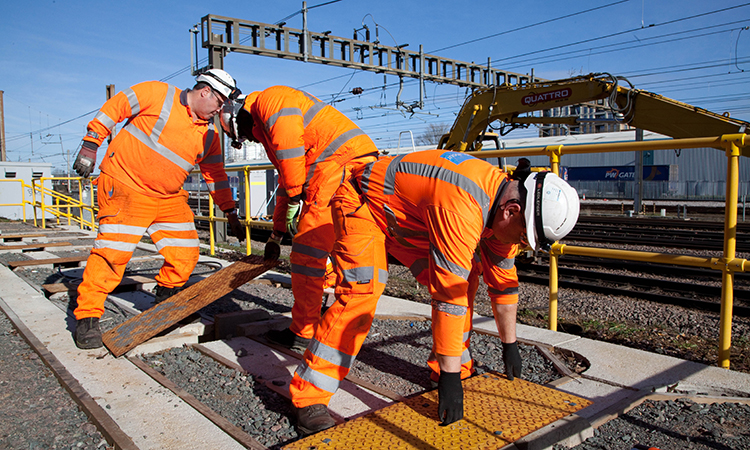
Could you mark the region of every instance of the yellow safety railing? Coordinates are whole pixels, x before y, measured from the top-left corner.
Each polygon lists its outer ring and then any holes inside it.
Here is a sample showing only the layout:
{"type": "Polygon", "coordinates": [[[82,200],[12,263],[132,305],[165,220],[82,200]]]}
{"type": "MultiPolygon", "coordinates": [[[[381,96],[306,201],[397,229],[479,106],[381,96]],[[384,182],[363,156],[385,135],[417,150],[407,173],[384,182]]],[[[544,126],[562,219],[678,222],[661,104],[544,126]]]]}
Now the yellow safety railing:
{"type": "Polygon", "coordinates": [[[56,217],[58,222],[61,217],[66,218],[69,225],[73,222],[78,223],[81,229],[88,227],[92,230],[97,229],[96,215],[97,209],[94,205],[94,192],[92,184],[90,199],[90,204],[84,204],[82,200],[84,189],[84,179],[77,177],[40,177],[42,178],[32,180],[32,190],[34,197],[34,225],[37,226],[37,207],[41,210],[41,223],[42,228],[46,227],[46,218],[48,213],[56,217]],[[77,182],[78,187],[79,199],[61,193],[50,188],[44,186],[44,182],[54,180],[69,180],[77,182]],[[54,204],[46,204],[46,196],[53,200],[54,204]],[[90,218],[85,218],[87,211],[90,218]],[[78,210],[78,215],[73,212],[78,210]],[[38,195],[38,202],[36,199],[38,195]]]}
{"type": "Polygon", "coordinates": [[[0,204],[0,207],[7,206],[21,206],[22,208],[23,222],[26,222],[26,205],[33,205],[33,196],[31,200],[26,200],[26,195],[27,189],[31,190],[31,186],[25,183],[23,179],[2,179],[0,182],[5,183],[20,183],[21,187],[21,201],[18,203],[6,203],[0,204]]]}
{"type": "MultiPolygon", "coordinates": [[[[250,184],[249,175],[251,171],[270,170],[276,170],[272,164],[266,164],[264,165],[257,165],[240,167],[235,169],[225,169],[227,173],[242,172],[244,187],[244,209],[246,213],[250,211],[250,184]]],[[[213,199],[209,194],[209,208],[208,206],[209,216],[196,215],[195,219],[209,222],[209,231],[210,254],[215,256],[215,244],[216,240],[215,225],[218,222],[228,222],[225,217],[217,217],[214,213],[214,204],[213,199]]],[[[240,221],[245,228],[246,232],[245,240],[246,246],[246,255],[252,254],[251,243],[251,227],[271,229],[273,225],[269,222],[247,218],[240,221]]],[[[200,173],[198,170],[192,173],[200,173]]]]}
{"type": "Polygon", "coordinates": [[[566,147],[562,145],[528,148],[521,150],[493,150],[467,153],[480,158],[499,158],[513,156],[548,156],[551,170],[559,175],[560,157],[565,154],[585,154],[592,153],[703,148],[715,148],[724,150],[727,157],[727,169],[723,258],[704,258],[680,255],[571,246],[556,243],[550,250],[549,313],[549,330],[557,331],[558,303],[558,257],[565,254],[613,259],[654,262],[679,265],[711,268],[722,272],[722,284],[718,362],[720,367],[729,368],[730,360],[734,273],[750,270],[750,265],[745,259],[736,259],[736,238],[739,172],[739,158],[745,149],[747,134],[732,134],[716,137],[656,140],[625,143],[585,144],[566,147]]]}

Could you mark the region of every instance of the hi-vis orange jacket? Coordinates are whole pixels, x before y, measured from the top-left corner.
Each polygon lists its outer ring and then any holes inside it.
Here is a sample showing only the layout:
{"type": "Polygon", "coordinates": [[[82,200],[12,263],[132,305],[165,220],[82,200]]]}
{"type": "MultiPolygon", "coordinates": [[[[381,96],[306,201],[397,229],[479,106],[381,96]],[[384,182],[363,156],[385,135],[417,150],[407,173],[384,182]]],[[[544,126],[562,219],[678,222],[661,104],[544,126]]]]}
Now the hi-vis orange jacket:
{"type": "Polygon", "coordinates": [[[367,167],[359,180],[362,191],[375,220],[387,236],[389,252],[398,257],[398,253],[411,254],[414,261],[409,269],[420,279],[420,274],[427,269],[426,280],[433,299],[433,308],[468,307],[468,280],[475,251],[479,249],[484,279],[488,286],[491,301],[500,304],[513,304],[518,302],[518,281],[514,261],[517,245],[503,244],[494,238],[491,225],[498,198],[508,182],[507,175],[487,162],[463,153],[435,150],[430,150],[381,159],[367,167]]]}
{"type": "Polygon", "coordinates": [[[84,139],[99,146],[112,131],[117,123],[127,120],[125,126],[119,131],[106,150],[100,169],[137,192],[150,197],[171,198],[179,195],[190,171],[198,163],[213,198],[222,210],[233,209],[234,203],[223,163],[219,137],[212,123],[199,120],[193,121],[187,102],[187,92],[161,82],[151,81],[138,84],[120,92],[105,103],[96,116],[88,125],[88,133],[84,139]]]}
{"type": "MultiPolygon", "coordinates": [[[[377,154],[377,149],[369,137],[349,119],[334,108],[309,94],[286,86],[273,86],[262,91],[254,92],[246,96],[244,108],[251,113],[254,122],[253,135],[264,146],[271,161],[278,171],[280,183],[289,198],[305,193],[305,198],[314,198],[318,187],[309,183],[323,162],[342,165],[351,160],[367,154],[377,154]]],[[[285,221],[286,206],[278,203],[274,213],[274,229],[282,232],[286,230],[285,221]]]]}

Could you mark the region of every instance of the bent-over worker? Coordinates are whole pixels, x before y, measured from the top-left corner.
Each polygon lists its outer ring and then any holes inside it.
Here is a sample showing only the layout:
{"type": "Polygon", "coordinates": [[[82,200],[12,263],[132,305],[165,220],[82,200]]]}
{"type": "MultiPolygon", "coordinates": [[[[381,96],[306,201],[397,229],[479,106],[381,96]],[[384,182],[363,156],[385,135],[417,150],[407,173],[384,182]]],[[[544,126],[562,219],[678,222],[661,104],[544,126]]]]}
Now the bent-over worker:
{"type": "Polygon", "coordinates": [[[152,81],[140,83],[122,91],[107,101],[89,125],[73,167],[80,176],[89,177],[95,165],[97,149],[118,123],[128,121],[112,140],[101,163],[99,176],[93,183],[98,186],[99,230],[78,289],[75,341],[79,348],[89,349],[102,347],[102,336],[99,323],[107,296],[121,281],[127,264],[143,234],[147,232],[165,260],[156,278],[155,304],[173,295],[185,284],[196,265],[199,257],[199,242],[194,223],[194,216],[187,203],[188,195],[182,186],[193,167],[198,164],[216,203],[226,215],[233,234],[243,240],[245,233],[236,214],[235,204],[224,168],[219,135],[210,121],[221,109],[226,100],[239,94],[235,81],[226,71],[211,69],[197,77],[193,89],[182,90],[162,82],[152,81]]]}
{"type": "Polygon", "coordinates": [[[290,390],[301,433],[314,433],[335,425],[326,407],[350,369],[371,326],[378,300],[384,290],[388,276],[386,250],[412,271],[418,281],[428,287],[432,297],[433,348],[429,363],[439,394],[438,419],[444,426],[463,418],[463,394],[461,380],[470,376],[474,370],[469,348],[473,302],[481,272],[487,285],[498,332],[503,344],[503,357],[508,379],[521,375],[521,360],[516,339],[516,316],[518,297],[518,282],[514,259],[518,244],[527,244],[535,249],[546,248],[554,241],[563,237],[572,229],[578,218],[579,202],[576,191],[553,173],[531,173],[524,181],[511,179],[503,172],[485,161],[466,154],[440,150],[430,150],[381,159],[358,169],[349,181],[338,189],[331,203],[337,240],[332,254],[337,277],[336,300],[322,318],[291,383],[290,390]]]}
{"type": "Polygon", "coordinates": [[[221,115],[223,129],[236,143],[247,140],[261,143],[279,174],[279,186],[273,216],[273,231],[265,247],[265,259],[279,258],[281,240],[287,230],[292,236],[291,273],[294,299],[291,328],[267,333],[268,339],[290,348],[307,348],[321,314],[327,259],[333,247],[334,235],[329,202],[336,190],[355,168],[375,160],[378,152],[372,140],[348,118],[336,109],[305,92],[284,86],[274,86],[248,95],[241,102],[227,103],[221,115]]]}

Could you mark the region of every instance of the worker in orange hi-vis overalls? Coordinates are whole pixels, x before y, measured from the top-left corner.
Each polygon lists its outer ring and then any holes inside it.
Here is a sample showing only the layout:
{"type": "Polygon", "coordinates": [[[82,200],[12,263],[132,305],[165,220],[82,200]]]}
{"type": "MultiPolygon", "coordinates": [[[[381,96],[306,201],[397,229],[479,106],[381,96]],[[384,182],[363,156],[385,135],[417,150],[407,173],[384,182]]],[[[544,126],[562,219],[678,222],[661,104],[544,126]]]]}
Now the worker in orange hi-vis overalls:
{"type": "Polygon", "coordinates": [[[288,329],[268,332],[269,339],[287,347],[304,349],[312,337],[321,313],[327,258],[333,246],[334,234],[329,202],[338,187],[346,180],[353,169],[376,159],[378,151],[371,139],[349,119],[336,109],[305,92],[284,86],[275,86],[248,95],[239,102],[227,103],[221,115],[223,129],[238,145],[243,139],[261,143],[279,174],[279,187],[273,217],[273,231],[265,249],[265,258],[277,259],[280,252],[279,243],[287,230],[293,237],[291,257],[292,287],[295,300],[292,310],[292,323],[288,329]]]}
{"type": "Polygon", "coordinates": [[[381,159],[356,171],[350,181],[339,188],[331,202],[337,240],[332,253],[337,277],[336,300],[320,321],[314,337],[294,375],[290,389],[300,431],[307,435],[335,425],[326,406],[348,372],[371,326],[377,303],[388,279],[386,250],[409,268],[419,282],[427,286],[432,296],[433,351],[429,362],[439,393],[438,418],[445,425],[463,418],[463,394],[460,380],[472,375],[473,365],[469,351],[473,300],[481,272],[487,285],[498,331],[503,343],[503,357],[507,376],[511,380],[521,374],[521,360],[516,340],[516,314],[518,298],[518,283],[514,260],[518,244],[525,243],[538,250],[563,237],[572,229],[578,217],[579,203],[576,191],[554,174],[526,174],[525,180],[513,179],[487,162],[465,154],[440,150],[431,150],[381,159]]]}
{"type": "Polygon", "coordinates": [[[102,346],[99,323],[107,296],[121,281],[127,264],[144,233],[148,233],[165,261],[156,279],[156,304],[173,295],[186,283],[199,258],[199,240],[194,224],[194,216],[187,203],[188,194],[182,188],[189,173],[198,163],[212,196],[221,210],[225,212],[233,234],[244,240],[245,233],[239,221],[224,166],[219,135],[210,121],[220,110],[227,99],[239,95],[234,79],[223,70],[212,69],[196,77],[195,87],[183,91],[165,83],[153,81],[138,84],[119,93],[106,102],[91,122],[74,165],[75,172],[87,178],[95,166],[97,149],[112,131],[117,123],[128,121],[108,146],[100,167],[101,174],[93,183],[98,185],[99,230],[78,289],[75,341],[80,348],[97,348],[102,346]]]}

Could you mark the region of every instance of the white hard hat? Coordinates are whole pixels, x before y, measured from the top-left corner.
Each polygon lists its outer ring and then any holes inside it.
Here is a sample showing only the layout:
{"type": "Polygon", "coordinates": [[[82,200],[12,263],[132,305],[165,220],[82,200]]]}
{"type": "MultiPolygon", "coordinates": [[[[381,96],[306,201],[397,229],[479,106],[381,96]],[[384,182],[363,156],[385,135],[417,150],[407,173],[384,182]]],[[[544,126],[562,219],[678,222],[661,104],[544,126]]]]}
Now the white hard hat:
{"type": "Polygon", "coordinates": [[[239,91],[236,87],[236,82],[226,71],[219,69],[210,69],[196,77],[196,82],[203,82],[208,84],[213,89],[223,96],[226,99],[235,99],[239,95],[239,91]]]}
{"type": "Polygon", "coordinates": [[[548,250],[552,243],[565,237],[574,227],[578,219],[580,204],[577,191],[566,182],[551,172],[532,172],[523,183],[526,193],[525,214],[528,244],[534,250],[548,250]]]}
{"type": "Polygon", "coordinates": [[[224,131],[232,140],[231,145],[236,148],[241,148],[241,143],[237,121],[237,117],[244,104],[245,96],[241,96],[235,100],[228,100],[223,106],[219,115],[221,126],[224,131]]]}

